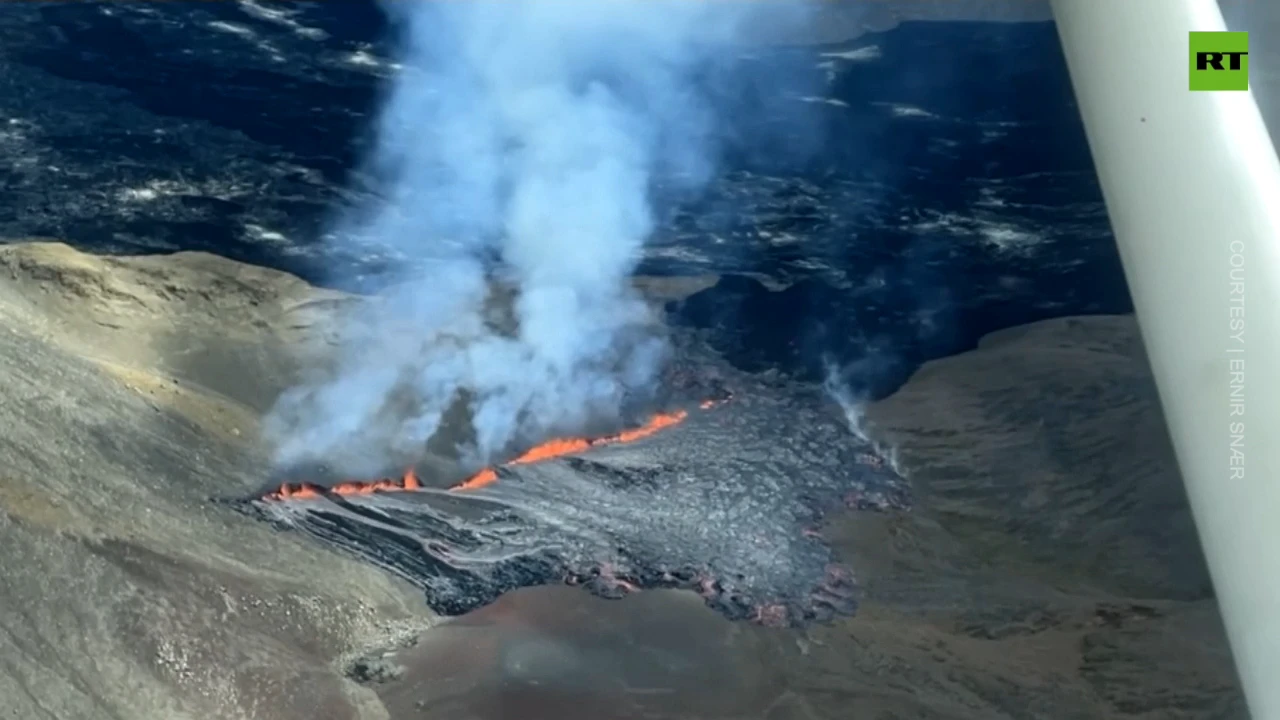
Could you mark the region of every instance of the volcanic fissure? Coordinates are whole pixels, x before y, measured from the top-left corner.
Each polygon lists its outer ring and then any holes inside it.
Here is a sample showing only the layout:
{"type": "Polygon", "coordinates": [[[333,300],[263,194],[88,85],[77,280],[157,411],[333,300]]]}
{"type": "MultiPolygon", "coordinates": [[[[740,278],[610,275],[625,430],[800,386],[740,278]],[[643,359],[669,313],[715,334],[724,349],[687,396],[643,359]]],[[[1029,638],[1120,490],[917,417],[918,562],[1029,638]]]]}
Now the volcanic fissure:
{"type": "MultiPolygon", "coordinates": [[[[594,438],[578,437],[556,438],[537,444],[512,459],[500,464],[504,466],[525,465],[572,455],[608,445],[636,442],[685,421],[689,415],[689,410],[680,409],[669,412],[656,413],[640,426],[611,435],[594,438]]],[[[275,490],[260,496],[263,501],[300,500],[323,497],[326,493],[341,496],[355,496],[421,490],[423,486],[414,469],[409,467],[400,478],[382,478],[369,481],[347,480],[328,486],[310,482],[284,482],[275,490]]],[[[496,468],[491,466],[483,469],[461,482],[449,488],[450,491],[465,491],[478,489],[496,482],[498,477],[496,468]]],[[[699,410],[709,410],[727,401],[726,399],[705,399],[698,404],[699,410]]]]}
{"type": "Polygon", "coordinates": [[[666,376],[673,396],[704,398],[653,415],[635,427],[605,436],[554,438],[448,485],[411,468],[400,477],[335,483],[289,482],[235,505],[284,529],[300,531],[394,573],[423,589],[429,607],[444,615],[464,614],[520,587],[561,583],[579,586],[602,598],[618,598],[642,589],[673,588],[697,592],[711,608],[732,619],[774,625],[805,625],[852,614],[856,608],[853,573],[825,542],[821,529],[831,510],[878,511],[904,509],[909,505],[908,485],[875,444],[851,432],[840,411],[818,388],[734,372],[718,360],[687,349],[666,376]]]}

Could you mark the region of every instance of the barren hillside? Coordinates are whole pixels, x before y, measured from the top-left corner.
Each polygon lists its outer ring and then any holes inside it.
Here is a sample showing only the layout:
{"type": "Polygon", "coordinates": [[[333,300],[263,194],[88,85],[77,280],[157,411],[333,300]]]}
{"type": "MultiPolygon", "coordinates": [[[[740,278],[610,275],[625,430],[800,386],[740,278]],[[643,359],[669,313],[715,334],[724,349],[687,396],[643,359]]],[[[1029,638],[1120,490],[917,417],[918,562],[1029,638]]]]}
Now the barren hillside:
{"type": "Polygon", "coordinates": [[[870,409],[873,435],[897,448],[917,501],[906,513],[837,515],[825,532],[836,549],[851,548],[864,599],[857,616],[830,626],[784,631],[728,622],[682,593],[653,592],[610,603],[564,588],[526,589],[435,630],[421,596],[378,570],[314,544],[301,534],[279,533],[211,500],[259,491],[267,480],[255,422],[276,392],[326,347],[326,320],[357,299],[311,288],[292,276],[201,254],[105,259],[44,242],[0,247],[0,468],[0,541],[5,547],[0,587],[0,691],[5,718],[86,718],[501,718],[516,704],[527,717],[616,717],[919,718],[1243,718],[1243,710],[1132,320],[1127,317],[1068,318],[997,333],[972,352],[926,364],[901,391],[870,409]]]}

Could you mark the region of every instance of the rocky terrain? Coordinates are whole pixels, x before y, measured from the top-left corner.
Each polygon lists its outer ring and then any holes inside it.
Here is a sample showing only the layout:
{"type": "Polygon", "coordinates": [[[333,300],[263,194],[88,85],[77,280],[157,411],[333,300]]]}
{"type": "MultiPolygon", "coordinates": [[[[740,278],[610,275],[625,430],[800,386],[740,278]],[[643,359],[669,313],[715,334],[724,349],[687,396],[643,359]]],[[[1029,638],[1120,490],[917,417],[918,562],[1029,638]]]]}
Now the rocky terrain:
{"type": "Polygon", "coordinates": [[[0,532],[5,549],[0,586],[0,697],[11,718],[445,718],[560,717],[817,718],[1243,718],[1243,709],[1132,319],[1121,315],[1052,320],[991,335],[975,351],[925,364],[900,391],[869,409],[873,436],[896,447],[918,503],[906,513],[839,515],[826,530],[830,543],[851,548],[864,596],[858,616],[801,632],[724,621],[687,593],[659,591],[610,602],[562,587],[522,590],[457,621],[433,628],[423,598],[379,571],[233,512],[210,499],[257,492],[266,481],[255,421],[272,395],[325,346],[325,321],[358,299],[311,287],[293,276],[198,253],[130,258],[88,256],[59,244],[35,243],[0,248],[0,386],[4,387],[0,440],[0,532]]]}
{"type": "MultiPolygon", "coordinates": [[[[911,510],[831,515],[822,535],[858,577],[857,615],[796,631],[726,621],[692,593],[654,589],[609,602],[570,587],[523,588],[449,623],[431,615],[420,591],[363,561],[235,511],[221,500],[262,494],[271,479],[257,424],[280,390],[333,349],[332,323],[377,285],[394,254],[330,242],[333,214],[381,192],[361,166],[380,95],[397,68],[391,35],[374,2],[43,2],[9,3],[0,22],[0,454],[0,717],[16,720],[457,720],[639,718],[946,720],[1232,720],[1246,717],[1152,386],[1054,30],[1041,1],[826,3],[814,28],[760,28],[736,60],[771,82],[724,87],[722,168],[700,198],[666,204],[643,264],[642,290],[742,374],[818,385],[830,361],[853,391],[875,397],[864,420],[874,440],[895,452],[915,501],[911,510]],[[914,20],[1015,20],[1019,24],[914,20]]],[[[1259,96],[1274,96],[1273,44],[1258,32],[1259,96]]],[[[1258,29],[1260,3],[1225,1],[1234,29],[1258,29]]]]}

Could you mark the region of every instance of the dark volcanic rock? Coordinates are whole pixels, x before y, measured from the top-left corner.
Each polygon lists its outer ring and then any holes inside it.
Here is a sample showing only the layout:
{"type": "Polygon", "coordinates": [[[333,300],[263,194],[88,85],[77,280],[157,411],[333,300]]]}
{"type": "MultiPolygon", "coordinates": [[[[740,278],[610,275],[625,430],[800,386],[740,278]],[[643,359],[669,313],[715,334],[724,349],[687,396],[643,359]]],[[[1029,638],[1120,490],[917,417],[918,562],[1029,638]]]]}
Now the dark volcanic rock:
{"type": "MultiPolygon", "coordinates": [[[[890,392],[923,360],[968,349],[986,332],[1061,315],[1128,312],[1129,300],[1054,29],[1050,24],[909,24],[818,47],[749,48],[705,80],[720,109],[716,175],[695,195],[673,193],[662,175],[652,179],[658,227],[642,258],[642,274],[732,274],[766,278],[784,294],[724,286],[687,305],[688,324],[715,329],[715,346],[743,370],[781,363],[784,369],[813,379],[828,356],[840,366],[858,365],[853,383],[874,397],[890,392]]],[[[0,238],[57,237],[94,252],[206,251],[299,274],[314,282],[365,289],[402,261],[393,248],[332,243],[333,215],[376,198],[385,190],[359,161],[369,148],[379,98],[396,69],[394,37],[376,3],[361,1],[264,5],[242,2],[51,2],[14,4],[0,19],[1,149],[14,160],[0,172],[0,238]]]]}
{"type": "MultiPolygon", "coordinates": [[[[661,225],[644,258],[644,273],[758,272],[784,282],[817,279],[858,303],[858,288],[885,284],[898,290],[902,307],[985,306],[994,298],[1060,314],[1124,311],[1126,302],[1101,200],[1052,25],[922,24],[825,46],[750,50],[724,64],[737,70],[711,78],[721,111],[720,173],[695,197],[669,195],[663,177],[654,178],[661,225]],[[948,70],[982,66],[981,74],[948,70]]],[[[397,50],[377,4],[361,0],[261,5],[254,2],[112,2],[10,3],[0,21],[0,149],[13,160],[0,170],[0,238],[56,237],[99,253],[205,250],[335,283],[327,268],[343,267],[351,282],[376,274],[396,259],[378,248],[340,248],[324,238],[335,211],[378,196],[378,182],[361,167],[385,82],[394,73],[397,50]]],[[[833,332],[858,329],[833,322],[833,332]]]]}

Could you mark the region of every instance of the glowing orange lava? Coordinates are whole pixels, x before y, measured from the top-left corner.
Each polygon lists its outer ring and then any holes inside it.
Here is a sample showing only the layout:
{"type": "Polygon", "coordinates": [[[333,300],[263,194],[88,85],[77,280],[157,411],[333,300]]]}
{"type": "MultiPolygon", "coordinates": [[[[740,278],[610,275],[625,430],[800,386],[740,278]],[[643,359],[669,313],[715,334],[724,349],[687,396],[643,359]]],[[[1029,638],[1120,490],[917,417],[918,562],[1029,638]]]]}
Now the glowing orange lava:
{"type": "MultiPolygon", "coordinates": [[[[669,413],[659,413],[639,427],[595,439],[581,438],[567,438],[553,439],[534,446],[517,457],[502,464],[507,466],[538,463],[546,460],[582,452],[589,449],[606,445],[630,443],[650,436],[684,421],[689,416],[687,411],[679,410],[669,413]]],[[[344,496],[357,496],[418,490],[424,487],[412,469],[408,469],[400,479],[380,479],[372,481],[345,481],[328,488],[312,483],[284,483],[275,491],[264,495],[261,499],[269,501],[312,499],[329,494],[344,496]]],[[[450,492],[473,490],[487,486],[499,480],[495,467],[486,467],[461,483],[448,488],[450,492]]],[[[721,404],[724,400],[707,400],[698,405],[705,410],[721,404]]]]}
{"type": "MultiPolygon", "coordinates": [[[[689,416],[686,411],[680,410],[672,413],[660,413],[652,418],[642,426],[613,435],[594,439],[578,438],[553,439],[535,446],[514,459],[502,464],[507,465],[530,464],[577,453],[602,445],[634,442],[684,421],[689,416]]],[[[461,483],[450,488],[449,491],[461,491],[478,489],[496,482],[498,478],[494,468],[485,468],[461,483]]]]}
{"type": "Polygon", "coordinates": [[[327,493],[345,496],[366,495],[385,492],[401,492],[422,489],[422,484],[411,467],[400,479],[381,479],[374,481],[345,481],[328,488],[311,483],[284,483],[276,491],[264,495],[262,499],[274,501],[289,499],[293,500],[318,498],[327,493]]]}

